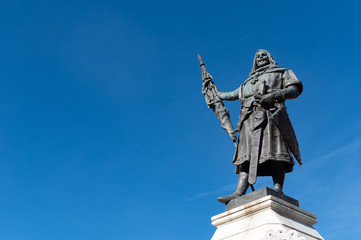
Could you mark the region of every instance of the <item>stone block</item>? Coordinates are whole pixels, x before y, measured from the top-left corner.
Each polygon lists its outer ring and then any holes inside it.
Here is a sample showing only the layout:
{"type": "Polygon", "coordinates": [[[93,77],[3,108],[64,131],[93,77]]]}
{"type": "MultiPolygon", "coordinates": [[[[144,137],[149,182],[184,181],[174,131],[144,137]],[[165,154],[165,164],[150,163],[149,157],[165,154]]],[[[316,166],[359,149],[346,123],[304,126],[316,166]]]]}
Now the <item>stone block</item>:
{"type": "Polygon", "coordinates": [[[221,214],[212,217],[212,225],[218,227],[212,238],[212,240],[295,240],[323,240],[322,236],[312,226],[317,223],[317,216],[314,214],[298,207],[298,201],[294,199],[292,200],[283,197],[275,196],[272,191],[262,189],[258,193],[254,192],[256,194],[246,199],[255,199],[242,205],[234,207],[221,214]]]}

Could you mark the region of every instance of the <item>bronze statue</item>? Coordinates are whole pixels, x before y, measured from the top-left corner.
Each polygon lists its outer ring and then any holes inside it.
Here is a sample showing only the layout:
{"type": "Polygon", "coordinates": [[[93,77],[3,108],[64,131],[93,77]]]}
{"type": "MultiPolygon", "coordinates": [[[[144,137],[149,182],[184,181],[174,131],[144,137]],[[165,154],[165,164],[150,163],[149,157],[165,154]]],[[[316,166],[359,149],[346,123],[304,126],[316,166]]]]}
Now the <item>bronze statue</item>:
{"type": "MultiPolygon", "coordinates": [[[[218,117],[220,114],[215,104],[221,105],[220,112],[226,112],[224,115],[227,120],[220,120],[228,123],[226,129],[232,140],[236,140],[235,133],[239,132],[235,153],[233,159],[233,163],[236,167],[236,173],[239,174],[237,187],[235,192],[230,195],[218,198],[218,201],[226,204],[231,200],[245,194],[249,186],[255,184],[257,176],[272,176],[274,184],[274,190],[282,193],[283,185],[286,173],[292,172],[294,164],[293,155],[300,165],[302,164],[297,139],[287,113],[285,105],[285,100],[295,98],[302,93],[303,86],[292,70],[279,67],[274,59],[268,51],[261,49],[256,52],[253,63],[253,67],[248,79],[238,88],[231,92],[219,92],[215,86],[216,91],[213,95],[213,102],[206,101],[208,105],[218,117]],[[233,127],[229,127],[230,120],[228,110],[224,107],[222,99],[232,101],[240,99],[241,105],[241,111],[238,123],[236,129],[232,131],[233,127]]],[[[202,69],[203,82],[210,82],[214,85],[211,77],[199,57],[202,69]]],[[[206,100],[210,90],[203,84],[202,92],[205,94],[206,100]]]]}

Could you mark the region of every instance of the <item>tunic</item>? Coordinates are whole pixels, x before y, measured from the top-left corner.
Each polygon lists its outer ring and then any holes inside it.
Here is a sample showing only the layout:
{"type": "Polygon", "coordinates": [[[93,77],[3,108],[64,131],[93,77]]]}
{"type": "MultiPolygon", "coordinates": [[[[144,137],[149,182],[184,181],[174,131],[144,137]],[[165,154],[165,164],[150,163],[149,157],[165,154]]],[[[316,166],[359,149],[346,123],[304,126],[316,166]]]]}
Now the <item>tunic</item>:
{"type": "Polygon", "coordinates": [[[297,78],[293,71],[289,69],[281,68],[276,65],[263,70],[253,72],[249,78],[237,89],[239,98],[242,103],[240,117],[237,127],[239,131],[239,137],[233,163],[236,167],[236,173],[242,172],[242,167],[246,168],[247,162],[250,162],[252,150],[252,145],[258,145],[258,165],[257,176],[268,176],[272,175],[271,170],[272,161],[284,162],[286,172],[292,172],[294,163],[292,155],[289,148],[285,142],[280,131],[270,119],[271,115],[279,108],[284,106],[284,102],[278,103],[271,107],[265,108],[259,104],[255,97],[257,94],[262,95],[286,88],[289,86],[294,85],[298,87],[300,94],[302,91],[302,83],[297,78]]]}

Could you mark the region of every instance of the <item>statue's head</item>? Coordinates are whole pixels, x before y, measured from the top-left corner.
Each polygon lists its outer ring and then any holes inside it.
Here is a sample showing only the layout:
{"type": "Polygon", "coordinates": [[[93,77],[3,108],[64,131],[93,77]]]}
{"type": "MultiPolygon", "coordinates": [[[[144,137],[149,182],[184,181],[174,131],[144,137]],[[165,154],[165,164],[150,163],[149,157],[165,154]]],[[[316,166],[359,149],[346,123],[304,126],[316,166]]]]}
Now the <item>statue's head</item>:
{"type": "Polygon", "coordinates": [[[261,67],[263,67],[269,65],[277,65],[277,64],[270,53],[266,50],[262,49],[258,49],[256,53],[254,59],[252,72],[261,67]]]}
{"type": "Polygon", "coordinates": [[[264,50],[258,50],[256,54],[256,61],[257,67],[262,67],[270,64],[269,56],[268,56],[266,51],[264,50]]]}

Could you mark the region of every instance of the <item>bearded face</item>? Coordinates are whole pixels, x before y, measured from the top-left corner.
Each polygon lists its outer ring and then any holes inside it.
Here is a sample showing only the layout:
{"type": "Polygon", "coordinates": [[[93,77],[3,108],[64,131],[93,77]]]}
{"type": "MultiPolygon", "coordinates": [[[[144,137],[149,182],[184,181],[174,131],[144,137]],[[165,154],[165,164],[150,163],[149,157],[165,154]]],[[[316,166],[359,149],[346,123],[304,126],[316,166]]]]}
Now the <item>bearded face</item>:
{"type": "Polygon", "coordinates": [[[258,68],[261,67],[265,66],[270,64],[270,60],[266,52],[262,50],[261,50],[256,53],[256,63],[258,68]]]}

